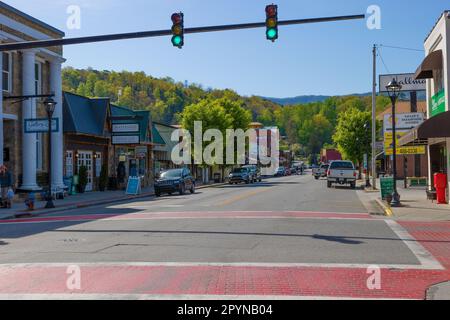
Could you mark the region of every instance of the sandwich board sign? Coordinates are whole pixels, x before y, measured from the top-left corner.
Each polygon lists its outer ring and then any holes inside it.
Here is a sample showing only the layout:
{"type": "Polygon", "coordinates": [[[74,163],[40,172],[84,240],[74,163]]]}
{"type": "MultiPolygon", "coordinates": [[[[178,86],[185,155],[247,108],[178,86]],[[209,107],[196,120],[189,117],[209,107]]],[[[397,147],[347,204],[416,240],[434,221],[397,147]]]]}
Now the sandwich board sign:
{"type": "Polygon", "coordinates": [[[129,177],[126,190],[126,194],[129,195],[137,195],[141,193],[141,181],[140,177],[129,177]]]}

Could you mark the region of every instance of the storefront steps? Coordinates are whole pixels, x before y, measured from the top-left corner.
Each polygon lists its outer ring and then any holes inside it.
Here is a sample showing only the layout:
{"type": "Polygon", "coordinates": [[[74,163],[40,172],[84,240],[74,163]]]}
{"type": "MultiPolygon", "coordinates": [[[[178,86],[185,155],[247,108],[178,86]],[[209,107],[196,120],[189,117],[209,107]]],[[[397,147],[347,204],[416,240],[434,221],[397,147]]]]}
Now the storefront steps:
{"type": "MultiPolygon", "coordinates": [[[[398,192],[401,197],[401,207],[392,207],[380,198],[381,196],[380,192],[373,192],[357,191],[365,194],[360,196],[360,198],[363,203],[374,202],[384,211],[384,216],[397,220],[410,221],[450,221],[450,205],[446,204],[438,204],[427,199],[426,187],[413,187],[404,189],[402,181],[398,181],[398,192]]],[[[376,186],[380,186],[379,181],[376,186]]]]}
{"type": "MultiPolygon", "coordinates": [[[[66,197],[64,200],[54,200],[55,208],[53,209],[45,209],[46,202],[42,200],[36,200],[35,205],[35,210],[29,211],[25,204],[25,198],[14,202],[11,209],[0,209],[0,220],[43,215],[49,213],[57,213],[69,210],[108,204],[147,197],[154,196],[154,192],[153,187],[143,188],[140,195],[126,195],[124,190],[116,191],[94,192],[87,192],[66,197]]],[[[214,184],[199,185],[195,188],[199,189],[224,185],[223,183],[212,183],[214,184]]]]}

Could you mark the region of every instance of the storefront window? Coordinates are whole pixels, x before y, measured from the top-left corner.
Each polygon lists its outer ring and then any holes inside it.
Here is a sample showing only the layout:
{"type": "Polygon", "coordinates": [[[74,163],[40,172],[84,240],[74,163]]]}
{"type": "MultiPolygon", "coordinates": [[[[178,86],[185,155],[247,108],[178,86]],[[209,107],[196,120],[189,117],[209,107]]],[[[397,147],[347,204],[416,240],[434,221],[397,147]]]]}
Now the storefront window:
{"type": "Polygon", "coordinates": [[[100,177],[101,170],[102,164],[102,154],[100,153],[96,153],[95,166],[95,175],[97,178],[100,177]]]}
{"type": "Polygon", "coordinates": [[[65,171],[66,177],[72,177],[73,175],[73,151],[66,151],[66,173],[65,171]]]}
{"type": "Polygon", "coordinates": [[[7,92],[11,92],[11,82],[12,84],[11,77],[12,74],[11,69],[12,63],[11,54],[9,53],[3,53],[3,59],[2,74],[2,78],[3,82],[2,83],[3,87],[3,91],[7,92]]]}

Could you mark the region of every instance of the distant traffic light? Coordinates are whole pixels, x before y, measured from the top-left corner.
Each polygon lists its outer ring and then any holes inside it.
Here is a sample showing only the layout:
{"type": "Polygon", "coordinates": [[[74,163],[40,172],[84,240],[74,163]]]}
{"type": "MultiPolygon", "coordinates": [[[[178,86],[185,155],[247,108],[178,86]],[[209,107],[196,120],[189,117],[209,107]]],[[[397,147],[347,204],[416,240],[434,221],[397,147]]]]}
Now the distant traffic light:
{"type": "Polygon", "coordinates": [[[171,40],[173,45],[173,46],[177,47],[181,49],[183,47],[184,43],[184,17],[183,13],[179,12],[181,13],[176,13],[172,14],[171,19],[173,23],[172,29],[172,33],[173,35],[171,40]]]}
{"type": "Polygon", "coordinates": [[[266,6],[266,37],[267,39],[272,41],[273,43],[277,38],[278,40],[278,6],[273,4],[266,6]]]}

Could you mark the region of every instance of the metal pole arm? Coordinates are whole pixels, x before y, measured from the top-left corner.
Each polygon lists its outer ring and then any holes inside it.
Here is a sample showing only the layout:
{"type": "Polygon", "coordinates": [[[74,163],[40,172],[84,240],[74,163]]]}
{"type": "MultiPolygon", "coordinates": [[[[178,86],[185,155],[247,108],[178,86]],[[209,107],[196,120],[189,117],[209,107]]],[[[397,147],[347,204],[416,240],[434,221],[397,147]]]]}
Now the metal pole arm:
{"type": "MultiPolygon", "coordinates": [[[[145,38],[165,36],[172,35],[172,29],[164,30],[138,32],[104,35],[83,37],[62,39],[41,40],[4,44],[0,44],[0,52],[9,51],[49,47],[98,42],[119,40],[145,38]]],[[[225,25],[200,27],[188,28],[184,29],[184,33],[187,34],[233,30],[259,28],[267,26],[265,22],[260,22],[256,23],[252,23],[225,25]]],[[[304,24],[326,22],[350,20],[365,19],[365,15],[350,15],[346,16],[324,17],[320,18],[302,19],[279,21],[277,25],[289,25],[304,24]]]]}

